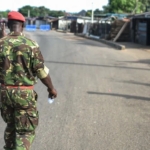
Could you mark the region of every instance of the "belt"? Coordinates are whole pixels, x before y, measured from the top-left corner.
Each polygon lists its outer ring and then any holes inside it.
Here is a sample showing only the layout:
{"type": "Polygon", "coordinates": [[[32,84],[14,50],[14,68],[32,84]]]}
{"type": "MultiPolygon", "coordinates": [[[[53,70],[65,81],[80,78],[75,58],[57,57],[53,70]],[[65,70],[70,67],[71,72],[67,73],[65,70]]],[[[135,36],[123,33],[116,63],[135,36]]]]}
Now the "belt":
{"type": "Polygon", "coordinates": [[[2,87],[11,88],[24,89],[33,89],[33,86],[22,86],[16,85],[18,86],[14,85],[7,85],[1,84],[2,87]]]}

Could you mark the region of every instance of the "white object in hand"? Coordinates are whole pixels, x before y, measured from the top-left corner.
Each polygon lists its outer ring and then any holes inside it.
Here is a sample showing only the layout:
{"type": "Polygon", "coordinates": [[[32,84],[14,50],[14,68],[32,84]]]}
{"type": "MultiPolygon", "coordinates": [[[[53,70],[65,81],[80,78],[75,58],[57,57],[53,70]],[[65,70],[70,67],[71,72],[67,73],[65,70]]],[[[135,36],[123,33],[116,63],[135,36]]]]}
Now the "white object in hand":
{"type": "Polygon", "coordinates": [[[54,101],[54,99],[48,98],[48,101],[51,105],[54,101]]]}

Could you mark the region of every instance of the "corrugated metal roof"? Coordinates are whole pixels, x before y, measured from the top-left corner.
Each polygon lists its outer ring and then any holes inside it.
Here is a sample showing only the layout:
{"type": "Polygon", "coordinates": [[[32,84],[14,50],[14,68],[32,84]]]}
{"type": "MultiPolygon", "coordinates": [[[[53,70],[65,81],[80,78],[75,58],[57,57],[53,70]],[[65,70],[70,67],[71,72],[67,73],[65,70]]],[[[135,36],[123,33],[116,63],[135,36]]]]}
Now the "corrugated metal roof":
{"type": "Polygon", "coordinates": [[[118,18],[118,19],[122,19],[128,16],[128,14],[121,14],[111,13],[107,13],[105,14],[96,14],[93,16],[97,17],[106,18],[114,16],[118,18]]]}

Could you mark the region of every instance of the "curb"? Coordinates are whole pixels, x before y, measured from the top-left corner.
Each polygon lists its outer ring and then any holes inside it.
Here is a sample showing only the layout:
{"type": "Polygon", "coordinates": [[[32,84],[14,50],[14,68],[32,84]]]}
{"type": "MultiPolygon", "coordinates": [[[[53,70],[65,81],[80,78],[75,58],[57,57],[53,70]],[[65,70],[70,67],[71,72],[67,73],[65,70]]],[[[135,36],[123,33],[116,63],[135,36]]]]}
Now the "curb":
{"type": "Polygon", "coordinates": [[[84,35],[78,34],[73,34],[77,36],[78,36],[92,40],[100,42],[106,44],[115,48],[118,50],[125,50],[126,47],[123,45],[121,45],[117,43],[112,41],[108,41],[103,39],[95,39],[91,37],[88,37],[84,35]]]}

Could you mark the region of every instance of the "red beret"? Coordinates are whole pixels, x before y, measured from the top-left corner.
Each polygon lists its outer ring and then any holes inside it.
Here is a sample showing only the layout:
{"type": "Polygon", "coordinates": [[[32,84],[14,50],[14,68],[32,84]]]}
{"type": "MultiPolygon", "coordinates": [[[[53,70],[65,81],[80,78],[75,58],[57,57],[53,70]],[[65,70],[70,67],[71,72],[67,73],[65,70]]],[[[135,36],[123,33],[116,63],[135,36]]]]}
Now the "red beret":
{"type": "Polygon", "coordinates": [[[8,13],[8,19],[13,20],[17,20],[25,22],[25,20],[24,16],[20,13],[16,11],[12,11],[8,13]]]}

